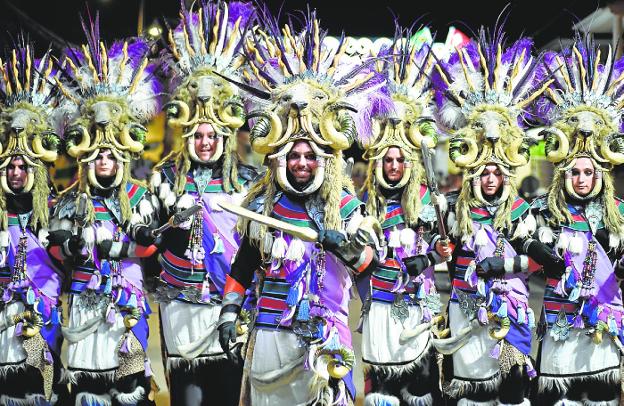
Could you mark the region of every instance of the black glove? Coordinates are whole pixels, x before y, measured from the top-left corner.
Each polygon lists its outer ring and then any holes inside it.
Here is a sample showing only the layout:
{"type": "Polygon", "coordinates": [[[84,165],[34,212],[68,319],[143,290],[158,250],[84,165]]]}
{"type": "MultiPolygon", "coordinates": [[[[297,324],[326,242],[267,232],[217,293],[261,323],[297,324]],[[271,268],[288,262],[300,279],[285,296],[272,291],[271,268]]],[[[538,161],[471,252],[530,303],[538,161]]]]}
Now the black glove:
{"type": "Polygon", "coordinates": [[[478,276],[487,279],[499,277],[505,274],[504,264],[505,260],[500,257],[487,257],[478,264],[476,270],[478,276]]]}
{"type": "Polygon", "coordinates": [[[319,238],[319,242],[323,247],[326,251],[335,252],[346,240],[345,236],[341,232],[334,230],[320,230],[318,238],[319,238]]]}
{"type": "Polygon", "coordinates": [[[76,235],[72,235],[67,241],[67,248],[70,254],[73,256],[77,257],[82,256],[81,252],[85,245],[84,241],[81,237],[76,235]]]}
{"type": "Polygon", "coordinates": [[[236,342],[237,335],[236,328],[236,322],[230,321],[226,321],[218,326],[219,338],[219,342],[222,349],[230,361],[236,364],[240,363],[240,359],[236,354],[231,351],[230,344],[236,342]]]}
{"type": "Polygon", "coordinates": [[[97,248],[98,258],[101,259],[108,259],[110,255],[111,248],[113,243],[112,240],[103,240],[97,244],[97,248]]]}
{"type": "Polygon", "coordinates": [[[60,246],[62,245],[71,238],[72,234],[70,231],[66,230],[56,230],[54,231],[50,231],[48,235],[48,240],[49,246],[60,246]]]}
{"type": "Polygon", "coordinates": [[[415,256],[403,258],[403,262],[409,275],[414,277],[420,275],[425,268],[431,266],[432,262],[428,255],[417,255],[415,256]]]}
{"type": "Polygon", "coordinates": [[[150,228],[146,226],[139,226],[135,231],[135,242],[139,245],[147,247],[155,243],[156,238],[153,236],[150,228]]]}
{"type": "Polygon", "coordinates": [[[525,251],[529,257],[541,265],[546,276],[550,278],[559,279],[564,272],[566,267],[564,260],[553,253],[553,249],[541,241],[532,239],[525,243],[525,251]]]}

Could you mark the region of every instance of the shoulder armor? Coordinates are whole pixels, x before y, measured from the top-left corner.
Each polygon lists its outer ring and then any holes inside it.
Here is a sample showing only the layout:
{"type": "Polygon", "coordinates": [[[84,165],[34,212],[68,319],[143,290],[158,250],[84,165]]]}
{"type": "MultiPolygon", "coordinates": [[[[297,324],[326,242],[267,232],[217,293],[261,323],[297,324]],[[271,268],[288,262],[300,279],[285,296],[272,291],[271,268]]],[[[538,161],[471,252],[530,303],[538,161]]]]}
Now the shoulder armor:
{"type": "Polygon", "coordinates": [[[239,163],[238,168],[238,176],[246,181],[245,184],[247,184],[253,181],[258,178],[258,171],[253,167],[249,165],[239,163]]]}
{"type": "Polygon", "coordinates": [[[456,206],[460,191],[452,191],[445,194],[446,199],[448,207],[448,211],[454,211],[455,206],[456,206]]]}
{"type": "Polygon", "coordinates": [[[73,218],[76,210],[75,204],[76,194],[74,191],[71,191],[62,196],[59,200],[54,207],[53,212],[53,217],[60,219],[65,219],[63,218],[71,219],[73,218]]]}
{"type": "Polygon", "coordinates": [[[533,211],[537,211],[539,212],[548,210],[548,196],[549,195],[545,194],[537,197],[532,201],[531,206],[531,210],[533,211]]]}

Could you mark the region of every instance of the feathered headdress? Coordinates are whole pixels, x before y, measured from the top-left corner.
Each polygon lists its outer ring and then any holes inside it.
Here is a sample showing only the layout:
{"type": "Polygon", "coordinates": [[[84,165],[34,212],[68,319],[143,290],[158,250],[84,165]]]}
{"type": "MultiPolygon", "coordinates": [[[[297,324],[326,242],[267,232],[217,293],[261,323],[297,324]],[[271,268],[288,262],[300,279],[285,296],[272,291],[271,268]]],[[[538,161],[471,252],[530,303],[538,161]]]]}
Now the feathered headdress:
{"type": "Polygon", "coordinates": [[[55,118],[62,119],[64,111],[59,106],[59,94],[54,79],[56,73],[49,51],[40,59],[35,58],[32,44],[22,40],[23,43],[5,54],[4,61],[0,58],[0,182],[1,186],[0,195],[1,229],[5,230],[7,226],[6,207],[6,194],[15,194],[8,186],[6,169],[13,157],[20,155],[27,165],[28,177],[22,193],[33,193],[33,215],[31,222],[33,227],[48,225],[48,215],[47,204],[50,188],[46,164],[56,161],[59,139],[56,134],[58,124],[55,118]]]}
{"type": "Polygon", "coordinates": [[[430,148],[434,148],[437,142],[437,128],[433,119],[434,95],[430,79],[435,60],[432,54],[430,44],[416,44],[409,41],[412,36],[412,30],[397,28],[393,43],[390,47],[382,48],[377,55],[376,70],[386,78],[387,88],[375,95],[364,115],[371,123],[366,131],[360,132],[360,139],[365,149],[364,157],[369,160],[368,175],[364,188],[368,192],[367,212],[382,218],[385,214],[385,199],[378,189],[399,189],[406,188],[402,195],[402,204],[408,225],[414,225],[418,219],[420,207],[419,190],[425,180],[421,160],[420,150],[423,142],[430,148]],[[383,158],[391,146],[399,148],[405,160],[405,169],[403,177],[397,184],[391,185],[385,180],[383,172],[383,158]]]}
{"type": "Polygon", "coordinates": [[[546,157],[557,166],[548,196],[549,208],[556,223],[573,221],[567,206],[564,191],[570,196],[578,200],[592,200],[602,193],[603,199],[604,222],[614,236],[624,236],[624,220],[615,205],[613,181],[610,172],[612,165],[624,163],[624,139],[621,110],[624,106],[624,59],[615,60],[615,55],[609,46],[605,61],[601,63],[601,51],[589,33],[582,37],[578,35],[574,44],[558,53],[546,53],[542,68],[542,74],[552,76],[554,80],[536,104],[536,115],[549,126],[541,132],[544,136],[546,157]],[[572,185],[572,168],[579,157],[591,158],[595,171],[595,184],[588,196],[578,196],[572,185]]]}
{"type": "MultiPolygon", "coordinates": [[[[180,177],[173,192],[179,195],[183,193],[186,180],[185,175],[191,167],[191,160],[202,163],[196,154],[192,135],[196,132],[200,124],[207,123],[211,125],[217,135],[225,138],[209,161],[223,160],[223,187],[226,192],[240,191],[241,187],[238,181],[238,164],[236,131],[245,123],[245,111],[243,101],[239,95],[237,87],[226,81],[220,74],[239,81],[242,80],[240,68],[246,59],[241,51],[242,41],[255,19],[255,10],[251,4],[238,2],[226,3],[222,1],[210,2],[203,0],[196,11],[186,9],[183,2],[181,3],[180,22],[177,28],[168,30],[168,50],[165,56],[166,66],[171,82],[172,99],[166,106],[168,125],[181,132],[182,137],[186,139],[182,149],[174,151],[163,159],[162,163],[174,160],[180,177]]],[[[161,184],[156,178],[152,183],[161,184]]]]}

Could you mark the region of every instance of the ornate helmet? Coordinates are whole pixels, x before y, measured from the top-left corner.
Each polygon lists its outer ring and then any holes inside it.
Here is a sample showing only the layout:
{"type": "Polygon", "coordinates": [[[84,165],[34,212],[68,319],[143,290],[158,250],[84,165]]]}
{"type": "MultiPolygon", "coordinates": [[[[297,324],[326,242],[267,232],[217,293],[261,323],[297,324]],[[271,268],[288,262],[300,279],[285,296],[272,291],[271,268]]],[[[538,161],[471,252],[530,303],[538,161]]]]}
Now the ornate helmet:
{"type": "Polygon", "coordinates": [[[375,69],[386,78],[387,88],[376,94],[368,108],[361,115],[371,123],[362,129],[359,136],[365,150],[364,157],[369,161],[367,182],[364,187],[368,194],[367,209],[369,213],[385,212],[381,206],[385,206],[382,196],[378,192],[378,187],[386,190],[408,188],[403,194],[404,206],[409,224],[417,222],[420,206],[419,192],[421,184],[425,181],[421,160],[420,150],[423,142],[430,148],[434,148],[437,142],[437,130],[433,115],[434,94],[430,79],[435,61],[429,44],[416,44],[409,41],[412,36],[411,29],[402,29],[398,26],[393,43],[388,47],[381,48],[376,57],[375,69]],[[390,185],[385,179],[383,171],[383,158],[391,146],[399,148],[405,160],[405,170],[402,178],[396,185],[390,185]]]}
{"type": "Polygon", "coordinates": [[[603,204],[607,215],[605,221],[609,230],[621,233],[624,224],[614,205],[614,188],[610,173],[612,165],[624,164],[624,123],[621,118],[621,110],[624,106],[624,58],[616,61],[614,53],[609,46],[605,62],[601,64],[601,50],[588,33],[583,39],[579,34],[574,44],[558,53],[550,52],[545,54],[542,70],[542,75],[549,75],[554,79],[536,104],[536,115],[548,125],[541,133],[545,139],[545,150],[547,159],[554,163],[556,168],[549,196],[549,207],[557,221],[563,222],[566,218],[571,219],[561,191],[564,186],[568,195],[578,200],[592,200],[602,192],[605,198],[603,204]],[[572,188],[572,168],[579,157],[591,158],[595,169],[595,185],[589,195],[581,197],[572,188]]]}
{"type": "Polygon", "coordinates": [[[64,61],[64,83],[58,82],[61,91],[65,97],[75,108],[75,117],[66,128],[64,136],[67,153],[78,160],[82,174],[87,165],[87,179],[89,184],[102,188],[96,178],[94,170],[94,161],[101,149],[109,149],[116,159],[118,167],[116,178],[110,187],[116,187],[129,177],[129,161],[142,152],[146,134],[145,124],[159,111],[159,96],[161,87],[155,75],[156,65],[148,60],[149,44],[143,40],[138,38],[122,42],[117,42],[108,48],[100,39],[99,30],[99,19],[96,15],[95,21],[81,22],[87,38],[87,44],[82,45],[80,49],[67,49],[64,61]]]}
{"type": "MultiPolygon", "coordinates": [[[[243,101],[238,92],[238,88],[223,78],[225,76],[238,80],[243,79],[239,69],[245,60],[244,55],[240,52],[242,41],[256,17],[252,4],[237,2],[226,3],[222,1],[213,2],[204,0],[196,11],[185,9],[183,4],[180,13],[180,23],[175,30],[169,30],[168,40],[169,49],[166,56],[166,64],[171,78],[172,100],[166,106],[169,126],[181,132],[186,141],[185,150],[174,152],[182,168],[190,169],[190,159],[200,163],[204,162],[196,154],[192,137],[201,123],[209,123],[217,135],[226,139],[218,144],[218,149],[209,162],[218,161],[224,154],[224,188],[227,192],[240,189],[237,179],[236,132],[245,122],[245,111],[243,101]]],[[[179,194],[185,183],[181,183],[179,194]]],[[[169,160],[172,156],[164,159],[169,160]]]]}
{"type": "Polygon", "coordinates": [[[454,132],[449,145],[449,155],[452,162],[460,168],[467,171],[473,183],[474,198],[484,203],[478,177],[487,163],[495,163],[505,175],[505,184],[499,203],[507,200],[510,195],[509,177],[514,175],[514,168],[527,164],[529,160],[529,150],[532,140],[523,131],[530,103],[553,81],[548,77],[540,81],[536,67],[538,63],[531,54],[532,41],[526,37],[506,48],[504,35],[499,28],[490,39],[482,27],[478,42],[472,42],[455,52],[447,63],[438,63],[436,67],[438,72],[436,83],[440,121],[454,132]]]}
{"type": "Polygon", "coordinates": [[[252,38],[246,41],[245,47],[249,60],[249,68],[256,82],[263,90],[253,90],[256,95],[265,100],[261,108],[251,112],[249,117],[258,118],[250,133],[252,149],[261,154],[266,154],[270,163],[269,175],[275,173],[276,180],[283,189],[297,195],[307,195],[320,189],[326,176],[331,178],[338,194],[343,185],[343,169],[342,150],[348,149],[357,136],[356,121],[347,110],[356,111],[356,105],[365,103],[365,95],[377,89],[381,81],[373,71],[367,70],[369,64],[351,63],[345,55],[346,41],[343,35],[337,48],[331,49],[323,45],[325,33],[319,26],[315,11],[308,12],[301,32],[297,35],[293,26],[287,23],[281,33],[276,20],[265,11],[261,19],[267,32],[258,30],[252,38]],[[296,190],[287,179],[286,156],[294,144],[300,140],[307,141],[316,154],[319,165],[313,181],[303,190],[296,190]]]}

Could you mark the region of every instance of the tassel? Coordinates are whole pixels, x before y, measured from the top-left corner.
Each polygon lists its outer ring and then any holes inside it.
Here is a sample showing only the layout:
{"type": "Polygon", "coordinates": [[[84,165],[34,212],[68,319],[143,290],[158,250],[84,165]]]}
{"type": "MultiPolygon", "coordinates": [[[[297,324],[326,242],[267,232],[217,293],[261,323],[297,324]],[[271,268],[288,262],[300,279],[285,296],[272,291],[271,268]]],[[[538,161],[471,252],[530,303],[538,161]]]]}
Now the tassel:
{"type": "Polygon", "coordinates": [[[599,320],[598,318],[599,312],[599,307],[596,307],[592,312],[588,320],[589,325],[592,326],[596,326],[599,320]]]}
{"type": "Polygon", "coordinates": [[[479,322],[482,325],[487,325],[489,321],[488,319],[487,310],[485,306],[479,306],[478,312],[477,314],[479,322]]]}
{"type": "Polygon", "coordinates": [[[201,301],[205,303],[207,303],[211,302],[210,283],[208,278],[208,274],[206,274],[206,278],[204,280],[202,284],[201,297],[201,301]]]}
{"type": "Polygon", "coordinates": [[[7,303],[12,300],[13,295],[13,291],[10,289],[4,289],[4,291],[2,297],[2,301],[6,303],[7,303]]]}
{"type": "Polygon", "coordinates": [[[323,349],[330,351],[336,351],[340,349],[341,345],[339,340],[339,336],[337,328],[335,326],[331,328],[328,338],[323,346],[323,349]]]}
{"type": "Polygon", "coordinates": [[[300,302],[297,317],[297,321],[309,321],[310,319],[310,305],[307,296],[300,302]]]}
{"type": "Polygon", "coordinates": [[[621,240],[618,234],[613,233],[609,233],[609,247],[615,249],[617,249],[619,246],[621,242],[621,240]]]}
{"type": "Polygon", "coordinates": [[[567,294],[565,290],[565,273],[561,278],[557,284],[554,289],[554,293],[560,296],[565,297],[567,294]]]}
{"type": "Polygon", "coordinates": [[[129,334],[126,334],[123,339],[120,348],[120,353],[124,354],[128,354],[131,350],[131,343],[130,339],[129,334]]]}
{"type": "Polygon", "coordinates": [[[299,238],[295,238],[291,240],[285,255],[285,259],[291,261],[299,262],[302,260],[305,253],[305,245],[299,238]]]}
{"type": "Polygon", "coordinates": [[[22,335],[23,329],[23,322],[18,322],[15,326],[14,335],[18,337],[22,335]]]}
{"type": "Polygon", "coordinates": [[[477,232],[475,238],[475,245],[478,247],[482,247],[486,245],[488,241],[488,236],[486,231],[484,227],[481,227],[477,232]]]}
{"type": "Polygon", "coordinates": [[[351,217],[351,218],[348,223],[345,231],[346,231],[347,235],[354,235],[357,231],[359,228],[364,217],[363,216],[358,209],[351,217]]]}
{"type": "Polygon", "coordinates": [[[87,246],[93,246],[95,242],[95,232],[93,228],[94,227],[85,227],[82,233],[82,237],[84,241],[87,246]]]}
{"type": "Polygon", "coordinates": [[[58,309],[57,307],[52,307],[51,311],[50,320],[51,324],[56,326],[61,324],[61,314],[58,309]]]}
{"type": "Polygon", "coordinates": [[[411,249],[414,245],[415,244],[417,235],[415,231],[409,227],[406,227],[401,230],[399,234],[400,242],[401,246],[406,250],[411,250],[411,249]]]}
{"type": "Polygon", "coordinates": [[[464,280],[473,288],[477,285],[478,281],[478,277],[476,271],[476,263],[473,259],[469,264],[466,270],[466,272],[464,276],[464,280]]]}
{"type": "Polygon", "coordinates": [[[293,286],[290,287],[289,292],[286,299],[286,304],[290,307],[296,306],[300,299],[301,294],[302,292],[301,285],[299,282],[293,286]]]}
{"type": "Polygon", "coordinates": [[[527,236],[530,236],[535,233],[535,232],[537,228],[537,223],[535,218],[532,213],[529,213],[525,219],[524,218],[524,222],[527,228],[527,236]]]}
{"type": "Polygon", "coordinates": [[[501,343],[499,342],[491,349],[490,353],[490,357],[494,358],[495,359],[499,359],[501,352],[501,343]]]}
{"type": "Polygon", "coordinates": [[[530,360],[528,358],[527,361],[526,366],[526,370],[527,376],[531,379],[537,377],[537,373],[530,360]]]}
{"type": "Polygon", "coordinates": [[[538,233],[538,239],[542,242],[546,244],[551,244],[554,240],[554,236],[553,232],[551,228],[546,226],[543,226],[539,228],[538,233]]]}
{"type": "Polygon", "coordinates": [[[172,207],[176,202],[176,197],[175,193],[171,192],[169,192],[165,199],[163,201],[165,207],[172,207]]]}
{"type": "Polygon", "coordinates": [[[115,324],[116,316],[116,312],[115,307],[113,303],[112,303],[110,304],[109,304],[106,315],[106,319],[107,323],[111,325],[115,324]]]}
{"type": "Polygon", "coordinates": [[[53,358],[51,353],[46,345],[43,349],[43,357],[44,361],[48,364],[53,364],[53,358]]]}
{"type": "Polygon", "coordinates": [[[159,190],[158,197],[159,195],[160,200],[165,201],[166,199],[169,195],[171,191],[171,189],[169,183],[165,182],[166,183],[161,184],[159,190]]]}
{"type": "Polygon", "coordinates": [[[111,266],[109,261],[107,260],[102,260],[100,264],[100,274],[107,277],[111,275],[111,266]]]}
{"type": "Polygon", "coordinates": [[[139,224],[143,222],[141,215],[135,212],[133,212],[131,216],[130,223],[132,225],[134,225],[139,224]]]}
{"type": "Polygon", "coordinates": [[[225,251],[225,249],[223,241],[218,233],[213,233],[214,245],[213,249],[210,252],[210,254],[223,254],[225,251]]]}
{"type": "Polygon", "coordinates": [[[42,246],[47,247],[49,244],[48,238],[49,234],[49,231],[46,229],[41,229],[38,234],[38,239],[42,246]]]}
{"type": "Polygon", "coordinates": [[[101,227],[97,227],[96,232],[96,242],[99,244],[103,242],[104,241],[112,241],[113,237],[112,232],[106,228],[102,226],[101,227]]]}
{"type": "Polygon", "coordinates": [[[145,377],[149,377],[153,376],[153,372],[151,367],[151,363],[149,359],[147,358],[145,358],[144,363],[145,377]]]}
{"type": "Polygon", "coordinates": [[[583,247],[582,238],[575,233],[575,235],[571,238],[570,239],[568,247],[568,251],[572,254],[577,255],[581,253],[583,247]]]}
{"type": "Polygon", "coordinates": [[[426,295],[424,284],[425,283],[421,283],[419,287],[417,292],[417,296],[415,296],[419,299],[424,299],[426,295]]]}
{"type": "Polygon", "coordinates": [[[150,216],[154,213],[154,209],[148,199],[142,199],[139,204],[139,206],[138,210],[141,216],[145,218],[149,217],[150,216]]]}
{"type": "Polygon", "coordinates": [[[87,289],[93,290],[97,290],[100,286],[101,282],[101,277],[100,272],[96,270],[94,274],[92,274],[87,285],[87,289]]]}
{"type": "Polygon", "coordinates": [[[401,246],[400,239],[400,234],[396,227],[394,227],[390,232],[388,240],[388,247],[393,248],[397,248],[401,246]]]}
{"type": "Polygon", "coordinates": [[[288,246],[286,241],[283,237],[283,235],[280,231],[280,236],[273,241],[272,249],[271,251],[271,255],[273,259],[284,259],[287,251],[288,246]]]}
{"type": "Polygon", "coordinates": [[[176,206],[179,210],[184,210],[189,208],[195,205],[195,200],[192,196],[188,194],[183,194],[180,198],[177,203],[176,206]]]}
{"type": "Polygon", "coordinates": [[[133,292],[130,296],[130,297],[126,304],[127,307],[137,308],[138,307],[137,298],[136,294],[133,292]]]}
{"type": "Polygon", "coordinates": [[[482,278],[478,278],[477,287],[477,291],[479,295],[479,296],[484,297],[486,296],[485,283],[485,282],[482,278]]]}
{"type": "Polygon", "coordinates": [[[424,306],[422,309],[422,321],[424,322],[428,322],[432,319],[432,315],[431,312],[427,306],[424,306]]]}
{"type": "Polygon", "coordinates": [[[580,286],[580,282],[578,282],[572,290],[569,295],[568,300],[573,302],[576,301],[577,301],[580,296],[581,287],[580,286]]]}
{"type": "Polygon", "coordinates": [[[580,313],[579,313],[573,318],[573,322],[572,327],[578,329],[584,329],[585,327],[585,325],[582,317],[580,313]]]}
{"type": "Polygon", "coordinates": [[[503,300],[500,305],[496,313],[499,318],[504,318],[508,317],[508,313],[507,302],[503,300]]]}
{"type": "Polygon", "coordinates": [[[526,323],[526,312],[523,306],[521,305],[520,304],[517,308],[517,323],[521,325],[526,323]]]}
{"type": "Polygon", "coordinates": [[[153,172],[150,181],[150,183],[152,187],[152,190],[156,190],[161,184],[162,182],[162,178],[160,172],[153,172]]]}
{"type": "Polygon", "coordinates": [[[607,319],[608,329],[609,327],[609,332],[613,337],[618,336],[619,332],[615,318],[611,315],[609,315],[607,319]]]}
{"type": "Polygon", "coordinates": [[[9,244],[9,235],[7,231],[0,231],[0,247],[6,248],[9,244]]]}
{"type": "Polygon", "coordinates": [[[26,293],[26,301],[28,305],[34,305],[35,303],[36,298],[34,290],[33,291],[32,287],[29,287],[26,293]]]}
{"type": "Polygon", "coordinates": [[[528,227],[524,220],[517,223],[516,230],[513,237],[518,238],[519,238],[523,239],[528,237],[529,235],[528,227]]]}
{"type": "MultiPolygon", "coordinates": [[[[269,232],[265,232],[264,235],[262,245],[264,255],[265,254],[270,254],[274,239],[273,238],[273,234],[269,232]]],[[[252,224],[254,223],[256,222],[252,222],[252,224]]]]}

